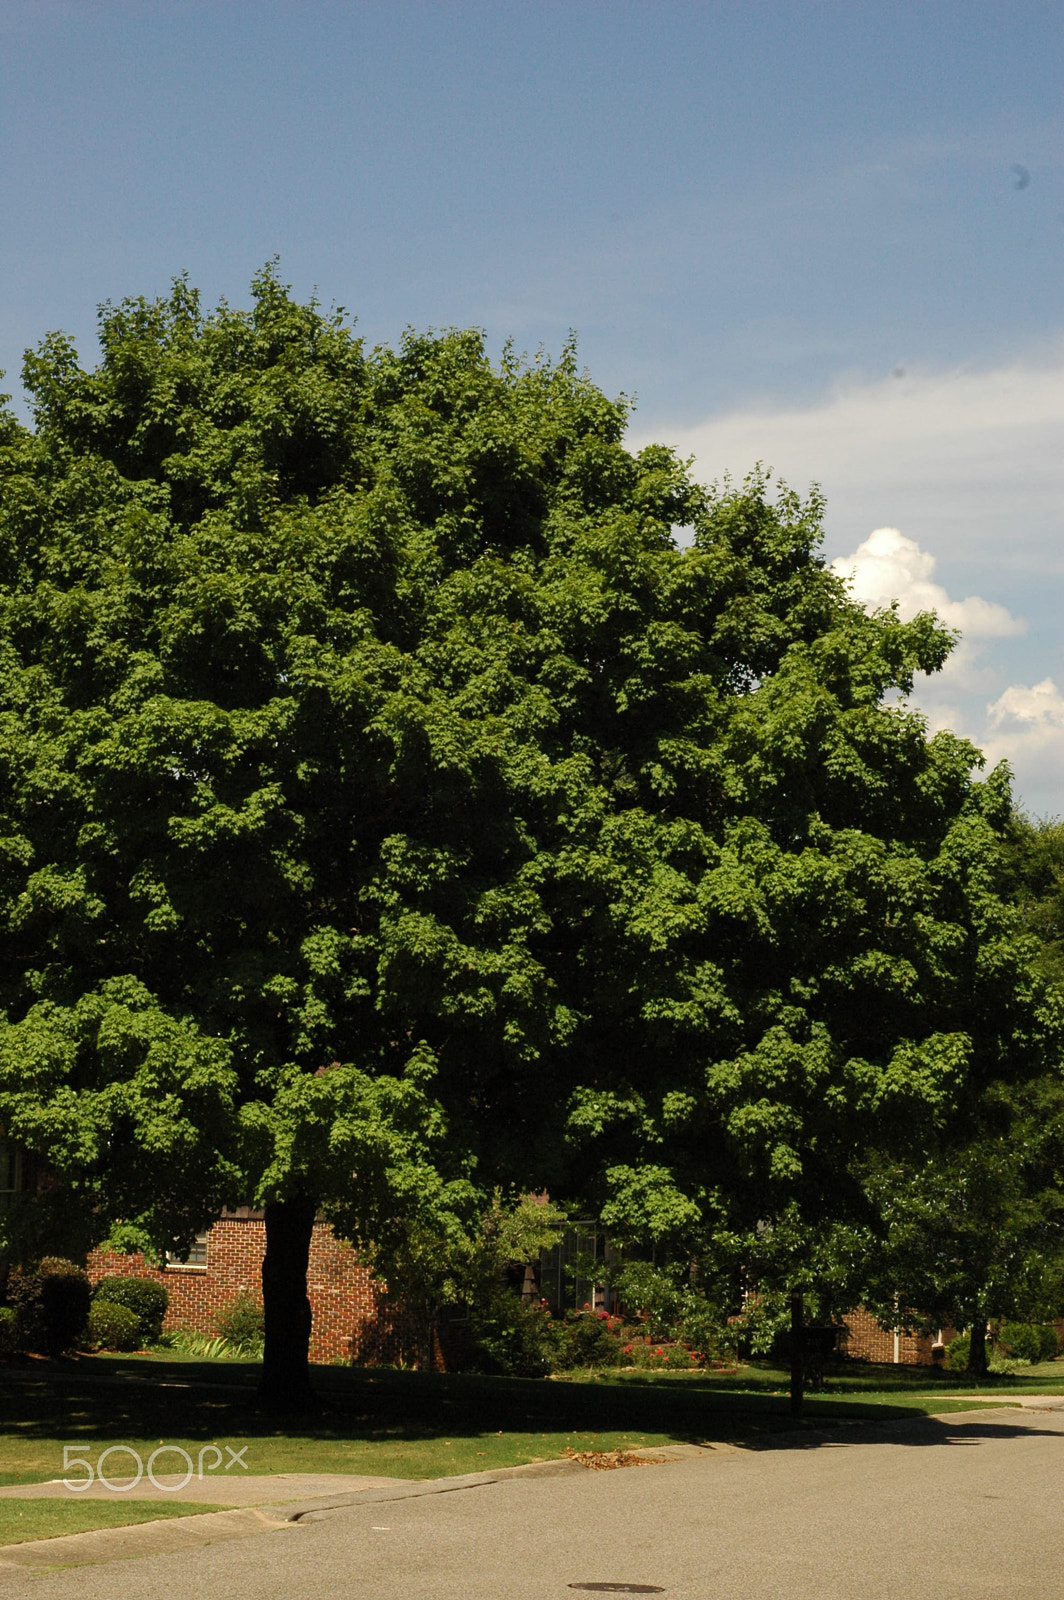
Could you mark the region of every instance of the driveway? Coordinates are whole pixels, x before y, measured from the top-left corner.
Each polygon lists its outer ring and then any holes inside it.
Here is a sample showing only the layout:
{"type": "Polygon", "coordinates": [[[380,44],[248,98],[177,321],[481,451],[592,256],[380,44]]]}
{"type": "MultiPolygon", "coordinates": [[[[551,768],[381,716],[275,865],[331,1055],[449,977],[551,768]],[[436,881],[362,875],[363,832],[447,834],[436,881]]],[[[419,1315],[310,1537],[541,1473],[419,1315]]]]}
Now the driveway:
{"type": "Polygon", "coordinates": [[[1064,1579],[1064,1401],[1044,1401],[1042,1409],[990,1409],[873,1428],[864,1426],[690,1453],[658,1465],[593,1472],[576,1465],[464,1482],[464,1486],[413,1484],[365,1491],[345,1503],[244,1539],[188,1550],[60,1571],[0,1573],[0,1597],[15,1593],[47,1600],[93,1600],[121,1593],[124,1600],[212,1594],[231,1600],[300,1600],[317,1595],[354,1600],[575,1600],[580,1593],[660,1592],[676,1600],[889,1600],[931,1593],[937,1600],[1058,1599],[1064,1579]]]}

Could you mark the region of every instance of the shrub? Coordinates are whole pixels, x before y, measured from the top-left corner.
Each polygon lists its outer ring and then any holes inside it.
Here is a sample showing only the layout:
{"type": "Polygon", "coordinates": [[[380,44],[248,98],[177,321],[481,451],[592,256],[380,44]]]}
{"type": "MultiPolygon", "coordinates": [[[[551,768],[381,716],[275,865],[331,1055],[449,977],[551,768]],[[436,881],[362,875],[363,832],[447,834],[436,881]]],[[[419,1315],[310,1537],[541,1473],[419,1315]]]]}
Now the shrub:
{"type": "Polygon", "coordinates": [[[91,1299],[91,1288],[86,1273],[74,1263],[63,1258],[43,1258],[35,1268],[14,1268],[8,1277],[7,1296],[17,1315],[19,1345],[31,1351],[51,1356],[59,1355],[77,1344],[84,1329],[91,1299]]]}
{"type": "Polygon", "coordinates": [[[471,1365],[477,1370],[493,1374],[532,1377],[544,1376],[557,1367],[555,1324],[545,1303],[527,1301],[510,1289],[500,1285],[470,1309],[469,1324],[473,1342],[471,1365]]]}
{"type": "Polygon", "coordinates": [[[622,1324],[619,1318],[612,1318],[604,1312],[595,1312],[588,1309],[567,1312],[563,1321],[554,1325],[556,1356],[556,1364],[561,1370],[577,1367],[608,1367],[622,1364],[624,1358],[621,1338],[622,1324]]]}
{"type": "Polygon", "coordinates": [[[1055,1328],[1049,1324],[1036,1325],[1035,1330],[1039,1336],[1040,1346],[1039,1360],[1044,1361],[1051,1361],[1056,1359],[1061,1353],[1060,1339],[1055,1328]]]}
{"type": "Polygon", "coordinates": [[[264,1339],[264,1315],[262,1307],[247,1290],[241,1290],[226,1311],[218,1318],[217,1330],[228,1350],[235,1354],[247,1356],[258,1356],[261,1352],[264,1339]]]}
{"type": "Polygon", "coordinates": [[[141,1345],[141,1322],[135,1311],[119,1303],[96,1297],[92,1303],[88,1313],[86,1335],[89,1347],[93,1349],[107,1349],[124,1352],[137,1350],[141,1345]]]}
{"type": "Polygon", "coordinates": [[[686,1274],[683,1281],[677,1278],[676,1271],[658,1267],[644,1261],[630,1261],[612,1280],[624,1305],[639,1317],[640,1335],[661,1343],[682,1343],[705,1359],[734,1360],[736,1334],[727,1325],[720,1309],[686,1274]]]}
{"type": "Polygon", "coordinates": [[[646,1334],[650,1339],[665,1340],[674,1337],[686,1309],[686,1295],[671,1273],[648,1262],[635,1260],[626,1263],[613,1280],[623,1305],[645,1325],[646,1334]]]}
{"type": "Polygon", "coordinates": [[[3,1305],[0,1309],[0,1357],[14,1354],[18,1347],[18,1322],[17,1315],[14,1309],[3,1305]]]}
{"type": "Polygon", "coordinates": [[[685,1296],[683,1312],[677,1333],[686,1345],[706,1361],[715,1360],[727,1365],[733,1364],[736,1358],[736,1334],[722,1319],[718,1307],[697,1292],[691,1291],[685,1296]]]}
{"type": "Polygon", "coordinates": [[[169,1348],[193,1356],[209,1359],[219,1359],[231,1354],[228,1344],[219,1336],[212,1336],[192,1329],[177,1329],[167,1336],[169,1348]]]}
{"type": "Polygon", "coordinates": [[[955,1371],[967,1371],[970,1351],[970,1335],[966,1333],[957,1336],[946,1346],[945,1361],[948,1368],[955,1371]]]}
{"type": "Polygon", "coordinates": [[[94,1292],[94,1300],[121,1306],[133,1312],[138,1319],[141,1341],[146,1344],[155,1343],[160,1336],[169,1298],[166,1288],[154,1280],[141,1277],[116,1275],[103,1278],[98,1283],[94,1292]]]}
{"type": "Polygon", "coordinates": [[[1038,1330],[1029,1324],[1014,1322],[1006,1322],[999,1331],[998,1340],[1004,1352],[1014,1360],[1032,1363],[1041,1360],[1042,1341],[1038,1330]]]}
{"type": "Polygon", "coordinates": [[[640,1369],[653,1370],[691,1370],[702,1366],[701,1358],[681,1343],[659,1343],[643,1338],[636,1338],[621,1345],[621,1358],[623,1363],[640,1369]]]}

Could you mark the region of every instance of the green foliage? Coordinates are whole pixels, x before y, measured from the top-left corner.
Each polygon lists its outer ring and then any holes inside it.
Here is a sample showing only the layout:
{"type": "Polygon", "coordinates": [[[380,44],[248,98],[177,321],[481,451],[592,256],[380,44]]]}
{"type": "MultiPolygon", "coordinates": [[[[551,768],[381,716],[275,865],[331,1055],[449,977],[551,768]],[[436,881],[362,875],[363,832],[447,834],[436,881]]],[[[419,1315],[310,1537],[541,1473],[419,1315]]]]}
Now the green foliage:
{"type": "MultiPolygon", "coordinates": [[[[1055,1063],[1026,1083],[1009,1084],[996,1078],[970,1097],[951,1139],[938,1138],[920,1163],[875,1162],[868,1185],[886,1227],[867,1303],[889,1324],[895,1294],[910,1325],[970,1325],[991,1315],[1027,1322],[1056,1314],[1061,1302],[1061,1279],[1064,1268],[1064,1085],[1055,1063]]],[[[1046,1040],[1055,1038],[1055,1020],[1048,1014],[1046,1040]]]]}
{"type": "Polygon", "coordinates": [[[693,1349],[706,1359],[732,1359],[735,1336],[728,1327],[722,1309],[692,1278],[690,1264],[676,1263],[668,1267],[659,1267],[645,1261],[630,1260],[613,1276],[610,1284],[616,1289],[627,1314],[637,1316],[649,1341],[672,1341],[676,1349],[693,1349]]]}
{"type": "Polygon", "coordinates": [[[208,1360],[221,1359],[233,1353],[224,1338],[219,1335],[212,1336],[192,1329],[177,1329],[164,1337],[170,1348],[180,1353],[208,1360]]]}
{"type": "Polygon", "coordinates": [[[119,1221],[113,1224],[105,1237],[99,1241],[99,1249],[105,1253],[119,1255],[133,1255],[140,1254],[150,1266],[161,1267],[165,1261],[165,1252],[158,1248],[146,1228],[135,1224],[119,1221]]]}
{"type": "Polygon", "coordinates": [[[139,1349],[143,1343],[141,1320],[133,1309],[116,1301],[98,1298],[92,1302],[87,1315],[85,1336],[90,1348],[127,1352],[139,1349]]]}
{"type": "Polygon", "coordinates": [[[14,1307],[0,1306],[0,1357],[8,1356],[15,1353],[18,1347],[18,1318],[14,1307]]]}
{"type": "Polygon", "coordinates": [[[1018,815],[1014,821],[1011,840],[1010,863],[1013,874],[1013,894],[1019,906],[1023,925],[1037,942],[1035,960],[1040,970],[1058,987],[1064,987],[1064,822],[1060,818],[1033,820],[1018,815]]]}
{"type": "Polygon", "coordinates": [[[577,1021],[555,978],[586,912],[572,903],[572,873],[623,779],[611,757],[631,703],[670,695],[690,666],[671,525],[701,501],[666,450],[631,457],[620,445],[627,413],[581,377],[571,349],[556,363],[490,365],[478,334],[408,335],[399,350],[365,351],[341,318],[295,302],[271,269],[255,278],[251,310],[205,313],[184,281],[165,300],[103,307],[99,369],[83,371],[69,339],[53,336],[26,360],[35,431],[6,416],[0,462],[0,756],[5,785],[0,1120],[53,1174],[67,1214],[123,1224],[161,1251],[229,1204],[312,1193],[341,1232],[412,1278],[424,1241],[467,1229],[495,1180],[553,1182],[562,1163],[563,1058],[577,1021]],[[640,613],[641,596],[674,590],[675,619],[640,613]]]}
{"type": "Polygon", "coordinates": [[[170,1298],[165,1287],[154,1280],[133,1276],[114,1276],[103,1277],[97,1284],[94,1293],[94,1300],[124,1306],[137,1316],[142,1344],[152,1344],[159,1339],[170,1298]]]}
{"type": "Polygon", "coordinates": [[[75,1346],[84,1329],[91,1299],[91,1290],[87,1274],[74,1263],[62,1258],[48,1257],[29,1268],[14,1267],[8,1275],[7,1300],[17,1313],[19,1347],[50,1356],[58,1356],[75,1346]]]}
{"type": "Polygon", "coordinates": [[[487,1294],[469,1309],[470,1330],[475,1342],[474,1368],[485,1372],[527,1377],[545,1376],[560,1366],[558,1328],[543,1303],[526,1301],[513,1291],[498,1284],[493,1293],[487,1294]]]}
{"type": "Polygon", "coordinates": [[[953,640],[930,616],[866,615],[820,557],[822,498],[771,490],[767,474],[701,489],[667,449],[624,450],[625,411],[580,374],[575,357],[492,366],[477,333],[408,334],[398,349],[367,352],[341,318],[295,302],[271,269],[254,279],[251,309],[205,311],[183,280],[166,299],[103,308],[99,369],[83,371],[69,339],[53,335],[26,359],[35,430],[5,417],[0,448],[0,1124],[53,1172],[62,1212],[105,1230],[118,1218],[164,1249],[230,1204],[308,1196],[379,1265],[428,1330],[433,1306],[459,1295],[493,1185],[570,1195],[622,1238],[690,1259],[738,1304],[741,1278],[837,1300],[868,1279],[890,1164],[920,1177],[931,1153],[974,1140],[971,1114],[998,1081],[1026,1083],[1056,1069],[1062,1032],[1007,894],[1012,813],[1006,772],[976,782],[977,751],[926,724],[904,701],[918,672],[938,670],[953,640]],[[674,546],[673,525],[693,530],[691,549],[674,546]]]}
{"type": "Polygon", "coordinates": [[[1001,1325],[997,1335],[998,1345],[1007,1355],[1015,1360],[1032,1363],[1055,1360],[1060,1353],[1060,1342],[1055,1328],[1047,1324],[1036,1325],[1007,1321],[1001,1325]]]}
{"type": "Polygon", "coordinates": [[[693,1370],[701,1366],[701,1358],[681,1343],[657,1343],[652,1339],[637,1338],[622,1345],[621,1363],[642,1370],[693,1370]]]}
{"type": "Polygon", "coordinates": [[[261,1353],[264,1336],[264,1316],[262,1306],[247,1290],[240,1290],[228,1308],[217,1318],[217,1331],[229,1352],[247,1357],[255,1356],[261,1353]]]}
{"type": "Polygon", "coordinates": [[[951,1371],[967,1371],[970,1353],[970,1336],[967,1332],[955,1337],[946,1347],[945,1364],[951,1371]]]}
{"type": "Polygon", "coordinates": [[[1036,1328],[1039,1338],[1039,1351],[1038,1360],[1043,1361],[1049,1361],[1056,1360],[1061,1353],[1061,1340],[1056,1328],[1050,1324],[1036,1324],[1036,1328]]]}
{"type": "Polygon", "coordinates": [[[1023,1362],[1034,1363],[1040,1359],[1042,1343],[1038,1330],[1033,1325],[1014,1322],[1005,1322],[998,1331],[997,1340],[999,1346],[1007,1356],[1023,1362]]]}
{"type": "Polygon", "coordinates": [[[497,1186],[483,1211],[476,1211],[473,1186],[452,1185],[447,1204],[438,1208],[436,1225],[427,1224],[419,1211],[392,1224],[386,1249],[378,1243],[366,1249],[368,1259],[383,1266],[389,1289],[417,1330],[414,1362],[423,1367],[431,1360],[431,1330],[438,1311],[447,1304],[465,1307],[478,1351],[476,1361],[488,1371],[519,1371],[530,1375],[549,1370],[552,1362],[543,1341],[538,1310],[531,1313],[506,1283],[508,1271],[534,1261],[561,1238],[566,1213],[556,1205],[525,1195],[507,1199],[497,1186]]]}
{"type": "Polygon", "coordinates": [[[667,1340],[675,1337],[684,1314],[685,1290],[675,1273],[638,1259],[626,1263],[611,1279],[611,1286],[616,1290],[627,1313],[639,1319],[645,1326],[646,1336],[652,1340],[667,1340]]]}
{"type": "Polygon", "coordinates": [[[622,1365],[624,1360],[620,1321],[603,1313],[585,1310],[567,1312],[561,1322],[556,1324],[556,1363],[558,1371],[581,1367],[600,1368],[622,1365]]]}

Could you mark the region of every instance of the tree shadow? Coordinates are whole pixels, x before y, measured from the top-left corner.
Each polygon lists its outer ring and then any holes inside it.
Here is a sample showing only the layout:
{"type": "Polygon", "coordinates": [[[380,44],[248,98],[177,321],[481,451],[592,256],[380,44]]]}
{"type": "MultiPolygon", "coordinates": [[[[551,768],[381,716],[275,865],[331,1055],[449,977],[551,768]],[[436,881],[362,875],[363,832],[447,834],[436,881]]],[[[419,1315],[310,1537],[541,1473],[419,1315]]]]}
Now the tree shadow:
{"type": "Polygon", "coordinates": [[[685,1444],[729,1441],[751,1449],[833,1448],[876,1443],[925,1447],[930,1444],[967,1445],[988,1439],[1057,1432],[1017,1418],[931,1415],[906,1403],[820,1402],[811,1397],[806,1415],[797,1425],[790,1419],[786,1396],[737,1390],[492,1377],[466,1374],[318,1367],[312,1376],[323,1403],[322,1413],[285,1422],[258,1411],[254,1389],[258,1368],[253,1362],[206,1369],[202,1363],[93,1358],[73,1363],[43,1363],[28,1373],[0,1367],[0,1398],[6,1434],[24,1439],[136,1439],[294,1436],[355,1442],[422,1442],[437,1439],[468,1439],[503,1433],[556,1434],[647,1434],[685,1444]]]}
{"type": "Polygon", "coordinates": [[[889,1420],[855,1421],[835,1427],[818,1420],[809,1423],[804,1430],[774,1436],[766,1435],[744,1442],[744,1447],[753,1450],[802,1450],[880,1445],[909,1448],[946,1447],[967,1447],[1013,1439],[1047,1437],[1064,1438],[1064,1418],[1060,1428],[1051,1428],[1020,1420],[1026,1413],[1017,1410],[1015,1419],[985,1416],[976,1417],[967,1411],[945,1416],[923,1415],[889,1420]]]}

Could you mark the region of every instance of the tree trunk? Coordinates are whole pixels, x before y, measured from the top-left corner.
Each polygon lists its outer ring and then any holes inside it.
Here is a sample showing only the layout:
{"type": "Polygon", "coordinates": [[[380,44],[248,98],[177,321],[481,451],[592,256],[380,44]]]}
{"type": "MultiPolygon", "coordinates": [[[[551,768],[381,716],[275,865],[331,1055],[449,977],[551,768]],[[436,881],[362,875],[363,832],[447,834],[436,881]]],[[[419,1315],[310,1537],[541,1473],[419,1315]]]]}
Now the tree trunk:
{"type": "Polygon", "coordinates": [[[435,1324],[435,1316],[430,1312],[426,1318],[418,1318],[415,1337],[414,1354],[415,1370],[431,1372],[434,1367],[433,1355],[435,1324]]]}
{"type": "Polygon", "coordinates": [[[306,1283],[311,1237],[316,1210],[316,1201],[304,1197],[267,1204],[265,1209],[266,1251],[262,1266],[265,1336],[262,1372],[258,1391],[260,1402],[271,1410],[298,1411],[316,1408],[317,1401],[309,1379],[309,1346],[312,1318],[306,1283]]]}
{"type": "Polygon", "coordinates": [[[790,1415],[796,1419],[801,1416],[804,1382],[804,1349],[803,1338],[804,1316],[804,1299],[801,1292],[792,1292],[790,1299],[790,1358],[791,1362],[790,1383],[790,1415]]]}
{"type": "Polygon", "coordinates": [[[973,1376],[983,1378],[988,1375],[987,1342],[987,1325],[985,1317],[981,1311],[975,1315],[971,1326],[968,1371],[973,1376]]]}

